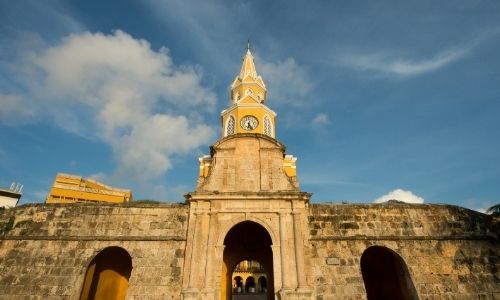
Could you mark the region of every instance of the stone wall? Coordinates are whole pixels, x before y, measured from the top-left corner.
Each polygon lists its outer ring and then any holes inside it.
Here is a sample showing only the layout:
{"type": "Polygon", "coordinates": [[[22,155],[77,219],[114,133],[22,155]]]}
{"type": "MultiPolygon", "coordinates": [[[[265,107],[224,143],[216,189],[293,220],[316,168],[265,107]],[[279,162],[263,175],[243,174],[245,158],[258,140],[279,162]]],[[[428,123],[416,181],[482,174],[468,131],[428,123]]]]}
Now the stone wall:
{"type": "MultiPolygon", "coordinates": [[[[360,259],[366,249],[372,246],[381,246],[392,250],[400,256],[406,264],[419,299],[500,299],[500,250],[498,236],[500,229],[499,219],[462,208],[444,205],[415,205],[391,203],[385,204],[310,204],[308,219],[303,225],[309,230],[303,234],[306,284],[313,289],[313,299],[366,299],[366,292],[360,266],[360,259]]],[[[133,267],[127,294],[127,299],[181,299],[182,277],[186,278],[184,262],[189,214],[189,206],[182,204],[70,205],[28,205],[0,211],[0,299],[78,299],[89,262],[106,247],[119,246],[126,250],[132,258],[133,267]]],[[[214,211],[221,218],[229,217],[229,212],[220,207],[214,211]]],[[[278,279],[281,273],[278,268],[274,276],[278,279]]],[[[297,253],[290,248],[285,250],[290,254],[297,253]]],[[[271,231],[276,237],[281,234],[271,231]]],[[[245,211],[252,211],[245,205],[245,211]]],[[[218,270],[213,276],[220,276],[218,270]]]]}
{"type": "Polygon", "coordinates": [[[240,134],[227,137],[217,142],[211,147],[212,157],[210,170],[206,178],[201,176],[198,181],[197,192],[273,192],[298,191],[298,183],[295,176],[288,177],[284,170],[284,163],[285,147],[276,140],[267,136],[260,134],[240,134]]]}
{"type": "Polygon", "coordinates": [[[306,246],[305,254],[309,259],[308,283],[315,288],[316,299],[366,299],[366,293],[360,266],[360,259],[364,251],[371,246],[381,246],[389,248],[401,256],[408,268],[412,280],[420,299],[500,299],[500,246],[498,237],[500,221],[490,216],[455,206],[441,205],[414,205],[395,203],[387,204],[354,205],[338,204],[311,204],[309,220],[309,242],[306,246]]]}
{"type": "Polygon", "coordinates": [[[90,261],[103,249],[110,246],[119,246],[126,250],[132,258],[133,269],[130,277],[127,299],[180,299],[188,216],[188,206],[180,204],[89,205],[69,204],[71,205],[28,205],[17,208],[0,211],[0,299],[79,299],[85,273],[90,261]]]}

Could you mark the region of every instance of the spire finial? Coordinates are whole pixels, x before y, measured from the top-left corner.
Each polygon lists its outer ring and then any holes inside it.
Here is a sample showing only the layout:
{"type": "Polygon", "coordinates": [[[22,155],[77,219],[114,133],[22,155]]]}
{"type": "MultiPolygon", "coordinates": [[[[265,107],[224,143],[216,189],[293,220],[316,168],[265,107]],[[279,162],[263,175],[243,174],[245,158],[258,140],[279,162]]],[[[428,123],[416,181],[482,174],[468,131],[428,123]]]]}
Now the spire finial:
{"type": "Polygon", "coordinates": [[[251,52],[251,47],[250,40],[248,40],[247,43],[246,50],[247,48],[246,54],[243,55],[243,61],[241,69],[239,78],[242,79],[246,78],[249,74],[253,79],[256,79],[258,75],[257,74],[252,53],[251,52]]]}

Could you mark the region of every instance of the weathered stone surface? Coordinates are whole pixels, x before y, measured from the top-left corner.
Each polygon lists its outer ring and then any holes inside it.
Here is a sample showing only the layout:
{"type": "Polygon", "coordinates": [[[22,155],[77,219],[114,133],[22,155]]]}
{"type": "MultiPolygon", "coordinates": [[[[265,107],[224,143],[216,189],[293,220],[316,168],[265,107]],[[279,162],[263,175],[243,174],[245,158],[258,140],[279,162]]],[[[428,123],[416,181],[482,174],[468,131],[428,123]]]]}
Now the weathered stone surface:
{"type": "Polygon", "coordinates": [[[275,286],[290,286],[291,290],[276,290],[276,293],[298,299],[366,299],[366,292],[359,262],[364,251],[371,246],[384,246],[396,252],[406,263],[412,281],[420,299],[498,299],[500,295],[500,250],[498,237],[500,225],[499,219],[455,206],[442,205],[376,204],[307,204],[308,194],[266,193],[213,194],[193,193],[189,201],[191,206],[180,204],[142,205],[30,205],[0,211],[0,299],[78,299],[88,263],[101,251],[110,246],[120,246],[132,256],[133,267],[127,294],[127,299],[182,299],[183,288],[190,284],[197,291],[198,299],[216,299],[221,295],[212,288],[220,288],[220,278],[224,233],[240,221],[249,220],[263,224],[273,240],[274,274],[275,286]],[[297,250],[297,242],[304,245],[303,258],[305,281],[311,292],[300,292],[296,260],[302,252],[297,250]],[[193,222],[192,234],[196,243],[188,243],[188,222],[193,222]],[[300,240],[295,241],[298,231],[300,240]],[[245,195],[250,200],[242,200],[245,195]]]}
{"type": "Polygon", "coordinates": [[[205,178],[200,178],[198,183],[197,192],[257,192],[298,191],[298,183],[295,177],[288,177],[284,170],[284,159],[285,147],[276,140],[261,134],[240,134],[237,136],[230,136],[223,139],[214,144],[211,149],[213,158],[212,165],[209,175],[205,178]]]}
{"type": "Polygon", "coordinates": [[[305,256],[310,258],[308,281],[315,289],[316,299],[366,299],[366,294],[360,264],[361,255],[370,246],[381,246],[389,248],[401,256],[407,265],[412,279],[420,299],[498,299],[500,295],[500,268],[499,220],[490,216],[459,207],[446,205],[417,205],[393,203],[389,204],[312,204],[309,218],[309,242],[306,246],[305,256]]]}
{"type": "Polygon", "coordinates": [[[109,205],[73,205],[29,205],[0,212],[0,227],[3,231],[0,237],[0,298],[11,299],[78,299],[89,262],[101,251],[107,247],[118,246],[126,250],[132,258],[133,269],[129,282],[127,297],[131,299],[180,299],[181,283],[188,215],[188,205],[139,205],[131,206],[109,205]],[[15,219],[12,225],[5,226],[11,219],[15,219]]]}

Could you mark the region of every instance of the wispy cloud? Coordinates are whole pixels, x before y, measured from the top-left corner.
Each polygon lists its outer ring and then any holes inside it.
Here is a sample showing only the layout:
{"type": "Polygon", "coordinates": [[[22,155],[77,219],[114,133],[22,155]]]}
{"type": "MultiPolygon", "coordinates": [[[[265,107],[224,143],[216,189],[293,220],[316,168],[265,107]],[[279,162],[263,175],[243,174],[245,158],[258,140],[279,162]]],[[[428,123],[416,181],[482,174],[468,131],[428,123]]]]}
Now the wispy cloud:
{"type": "Polygon", "coordinates": [[[429,58],[423,59],[419,59],[405,58],[401,57],[397,54],[379,53],[361,54],[347,54],[339,58],[339,63],[348,66],[361,70],[366,71],[380,72],[385,74],[403,77],[419,75],[425,73],[434,71],[444,67],[449,64],[461,58],[470,52],[470,47],[465,47],[465,48],[449,50],[438,53],[429,58]]]}
{"type": "MultiPolygon", "coordinates": [[[[241,33],[234,25],[238,22],[243,11],[231,11],[228,4],[223,1],[199,1],[193,0],[177,1],[165,0],[167,1],[148,0],[140,2],[144,5],[151,11],[151,16],[164,25],[169,39],[175,37],[183,42],[182,49],[186,51],[191,55],[190,59],[196,58],[200,61],[204,61],[204,65],[211,66],[211,71],[225,69],[232,64],[234,64],[234,60],[227,56],[227,53],[220,50],[229,46],[236,37],[240,37],[241,33]],[[177,28],[183,28],[183,30],[177,30],[177,28]]],[[[243,52],[245,38],[242,39],[241,49],[243,52]]]]}
{"type": "Polygon", "coordinates": [[[464,201],[463,206],[468,208],[482,213],[486,213],[488,209],[489,208],[494,205],[496,205],[494,201],[487,200],[483,200],[472,198],[464,201]]]}
{"type": "Polygon", "coordinates": [[[2,19],[0,23],[10,25],[6,26],[2,26],[2,32],[4,36],[0,37],[0,41],[7,36],[21,32],[24,30],[33,30],[41,34],[45,37],[50,39],[57,38],[64,34],[82,32],[86,30],[86,26],[75,16],[74,11],[68,10],[69,5],[61,1],[28,1],[23,0],[19,1],[0,1],[0,10],[2,13],[2,19]]]}
{"type": "Polygon", "coordinates": [[[315,116],[311,121],[313,125],[318,126],[326,125],[330,123],[330,121],[329,116],[325,113],[319,113],[315,115],[315,116]]]}
{"type": "MultiPolygon", "coordinates": [[[[226,75],[234,76],[239,69],[237,57],[230,57],[221,48],[229,51],[239,50],[238,55],[243,55],[246,39],[255,39],[258,45],[266,44],[267,32],[255,29],[260,27],[259,22],[250,21],[240,16],[254,13],[256,4],[251,2],[243,2],[233,3],[229,5],[223,1],[200,2],[192,0],[180,1],[164,1],[146,0],[145,5],[151,9],[153,16],[168,27],[185,29],[179,37],[186,44],[193,47],[184,47],[189,51],[193,51],[193,56],[197,57],[205,66],[209,66],[211,71],[226,75]],[[259,31],[258,35],[254,37],[254,31],[259,31]],[[239,27],[234,26],[239,23],[239,27]]],[[[285,56],[280,59],[268,60],[269,54],[260,56],[258,51],[253,51],[258,71],[269,88],[268,93],[269,104],[274,107],[284,104],[287,105],[300,106],[306,103],[306,97],[313,87],[312,81],[305,66],[292,57],[285,56]]],[[[175,31],[170,35],[177,35],[180,31],[175,31]]],[[[223,84],[230,84],[231,78],[223,84]]],[[[256,20],[260,17],[256,15],[256,20]]]]}
{"type": "Polygon", "coordinates": [[[35,116],[35,112],[32,106],[28,105],[31,104],[22,97],[18,95],[12,94],[0,94],[0,119],[2,119],[2,122],[7,124],[14,125],[25,122],[31,117],[35,116]]]}
{"type": "Polygon", "coordinates": [[[255,57],[258,71],[262,76],[267,85],[271,87],[268,92],[268,98],[278,105],[281,104],[300,106],[307,103],[306,98],[307,94],[312,90],[313,85],[309,76],[305,68],[297,63],[294,58],[288,58],[282,61],[274,62],[267,61],[263,59],[257,54],[255,57]]]}
{"type": "MultiPolygon", "coordinates": [[[[415,76],[426,73],[435,71],[443,68],[463,58],[471,53],[473,49],[483,42],[497,36],[500,32],[500,29],[494,28],[493,29],[485,30],[474,38],[467,42],[460,45],[453,46],[443,50],[433,53],[424,54],[419,57],[412,57],[407,54],[402,54],[408,52],[407,49],[396,49],[389,51],[379,51],[365,52],[361,51],[357,52],[344,50],[343,53],[337,55],[335,61],[338,64],[360,70],[378,73],[390,76],[403,77],[415,76]]],[[[409,52],[415,53],[413,50],[409,52]]]]}

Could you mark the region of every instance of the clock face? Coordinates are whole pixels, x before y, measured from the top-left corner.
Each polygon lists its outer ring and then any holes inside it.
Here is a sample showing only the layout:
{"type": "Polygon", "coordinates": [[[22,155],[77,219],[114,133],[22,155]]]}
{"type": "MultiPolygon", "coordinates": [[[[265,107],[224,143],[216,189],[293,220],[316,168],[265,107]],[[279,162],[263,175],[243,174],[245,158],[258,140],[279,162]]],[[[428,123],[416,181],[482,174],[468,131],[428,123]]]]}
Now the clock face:
{"type": "Polygon", "coordinates": [[[242,118],[240,122],[240,125],[243,129],[248,131],[253,130],[257,127],[259,123],[257,119],[254,116],[248,115],[242,118]]]}

